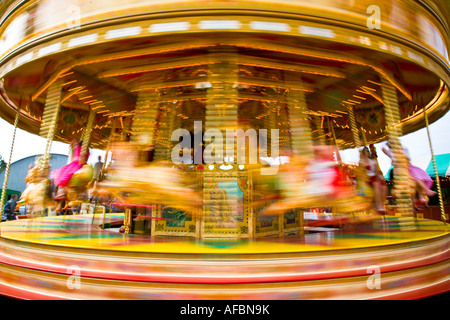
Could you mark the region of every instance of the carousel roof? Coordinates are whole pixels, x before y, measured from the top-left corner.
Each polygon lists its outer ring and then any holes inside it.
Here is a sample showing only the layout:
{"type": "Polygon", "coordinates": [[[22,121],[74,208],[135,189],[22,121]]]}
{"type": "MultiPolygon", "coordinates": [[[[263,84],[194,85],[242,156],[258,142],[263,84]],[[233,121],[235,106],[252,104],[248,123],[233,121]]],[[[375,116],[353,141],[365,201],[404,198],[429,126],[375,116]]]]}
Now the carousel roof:
{"type": "MultiPolygon", "coordinates": [[[[0,32],[4,35],[15,30],[11,25],[25,16],[29,19],[22,42],[9,51],[0,52],[1,93],[0,116],[12,123],[16,107],[21,107],[20,128],[38,134],[46,101],[47,88],[56,80],[62,81],[61,110],[55,140],[67,142],[79,136],[91,110],[96,110],[97,114],[91,140],[93,147],[105,148],[114,119],[119,119],[119,130],[127,130],[127,124],[133,121],[137,98],[141,92],[151,92],[158,97],[161,113],[174,112],[188,129],[193,120],[204,118],[210,66],[225,61],[235,66],[240,116],[252,120],[254,125],[269,112],[277,112],[277,126],[282,129],[290,127],[286,115],[286,98],[292,90],[304,91],[313,130],[321,121],[325,135],[329,138],[331,134],[323,119],[329,119],[333,125],[339,145],[344,148],[353,146],[353,138],[349,125],[348,109],[352,108],[368,142],[375,143],[386,138],[386,126],[381,88],[381,77],[385,77],[396,87],[404,135],[424,127],[422,108],[428,107],[430,122],[435,121],[448,111],[450,72],[447,53],[448,40],[445,36],[448,26],[445,16],[436,28],[443,36],[440,48],[414,36],[406,40],[394,33],[394,22],[386,23],[385,31],[362,30],[359,21],[350,22],[348,15],[340,16],[337,1],[331,13],[323,7],[311,8],[301,3],[295,5],[284,0],[277,11],[268,0],[261,5],[251,1],[236,2],[229,8],[223,8],[223,1],[196,2],[188,1],[178,7],[166,7],[157,1],[149,1],[147,11],[129,4],[132,13],[115,12],[118,16],[105,19],[106,7],[96,8],[104,14],[88,12],[85,2],[80,5],[83,22],[80,27],[68,30],[55,22],[39,33],[39,20],[52,11],[44,1],[36,1],[34,7],[23,4],[12,13],[11,6],[4,10],[0,32]],[[308,8],[311,17],[301,13],[308,8]],[[253,10],[245,10],[251,3],[253,10]],[[336,19],[325,18],[330,14],[336,19]]],[[[438,18],[447,7],[432,4],[438,18]]],[[[400,9],[404,1],[398,1],[400,9]]]]}

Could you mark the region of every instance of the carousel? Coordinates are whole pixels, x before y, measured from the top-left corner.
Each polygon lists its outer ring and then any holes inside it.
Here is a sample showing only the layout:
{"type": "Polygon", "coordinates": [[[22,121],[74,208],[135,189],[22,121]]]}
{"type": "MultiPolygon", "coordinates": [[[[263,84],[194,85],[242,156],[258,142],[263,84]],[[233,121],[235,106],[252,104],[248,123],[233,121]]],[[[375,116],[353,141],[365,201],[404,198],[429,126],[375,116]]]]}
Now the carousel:
{"type": "MultiPolygon", "coordinates": [[[[30,168],[19,204],[29,207],[30,217],[0,224],[0,294],[22,299],[414,299],[446,292],[450,286],[450,230],[438,178],[436,184],[441,214],[440,221],[419,218],[418,213],[431,195],[430,187],[414,176],[399,137],[426,127],[449,111],[450,73],[447,8],[428,0],[428,6],[403,0],[384,0],[378,7],[365,0],[350,5],[337,0],[302,1],[158,1],[122,2],[41,0],[19,3],[11,0],[2,5],[0,28],[0,116],[17,127],[43,137],[48,142],[41,158],[30,168]],[[387,193],[373,144],[386,141],[394,170],[393,188],[387,193]],[[66,142],[72,146],[70,163],[55,171],[48,165],[52,141],[66,142]],[[105,150],[107,160],[96,175],[88,162],[90,148],[105,150]],[[352,148],[361,149],[361,164],[351,167],[342,162],[338,151],[352,148]],[[375,271],[381,275],[381,286],[371,280],[375,271]],[[377,9],[387,18],[377,21],[377,9]],[[316,228],[318,223],[329,227],[316,228]]],[[[8,164],[3,189],[7,190],[8,164]]],[[[432,154],[432,137],[428,134],[432,154]]]]}

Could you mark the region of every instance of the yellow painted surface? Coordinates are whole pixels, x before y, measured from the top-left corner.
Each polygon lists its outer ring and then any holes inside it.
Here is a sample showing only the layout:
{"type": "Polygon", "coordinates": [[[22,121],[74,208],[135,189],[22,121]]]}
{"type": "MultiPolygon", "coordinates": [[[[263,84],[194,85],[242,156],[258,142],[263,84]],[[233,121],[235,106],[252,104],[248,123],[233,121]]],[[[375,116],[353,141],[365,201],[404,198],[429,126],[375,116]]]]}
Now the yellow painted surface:
{"type": "MultiPolygon", "coordinates": [[[[103,230],[98,227],[102,221],[102,217],[97,215],[94,222],[91,226],[92,215],[64,216],[38,218],[34,220],[19,220],[7,222],[0,224],[1,237],[23,242],[77,248],[99,249],[117,251],[167,253],[219,253],[224,254],[255,253],[285,253],[364,248],[378,246],[398,244],[435,238],[448,234],[450,230],[450,225],[434,220],[419,219],[416,231],[402,231],[397,229],[387,230],[376,229],[379,232],[337,233],[325,237],[326,241],[310,244],[294,236],[286,237],[279,241],[275,241],[270,238],[260,238],[254,241],[248,240],[225,239],[197,240],[192,238],[160,237],[152,238],[148,236],[122,234],[114,231],[103,230]]],[[[120,219],[120,214],[115,214],[113,218],[120,219]]]]}

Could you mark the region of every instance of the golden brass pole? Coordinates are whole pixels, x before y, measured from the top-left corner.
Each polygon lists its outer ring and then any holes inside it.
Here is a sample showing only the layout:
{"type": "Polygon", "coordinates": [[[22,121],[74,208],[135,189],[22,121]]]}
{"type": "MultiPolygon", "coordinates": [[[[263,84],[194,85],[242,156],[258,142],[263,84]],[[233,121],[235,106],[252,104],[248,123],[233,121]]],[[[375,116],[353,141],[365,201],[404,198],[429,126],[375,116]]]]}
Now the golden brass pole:
{"type": "Polygon", "coordinates": [[[361,134],[364,146],[368,146],[368,145],[365,133],[362,127],[361,128],[361,134]]]}
{"type": "Polygon", "coordinates": [[[359,134],[358,130],[354,113],[354,110],[352,106],[350,106],[346,109],[348,109],[348,113],[350,121],[351,130],[353,135],[354,144],[354,148],[356,148],[360,147],[360,143],[359,134]]]}
{"type": "Polygon", "coordinates": [[[290,90],[288,97],[288,111],[291,134],[291,144],[293,155],[297,157],[299,156],[311,158],[313,154],[312,147],[312,142],[311,131],[308,122],[307,108],[304,91],[300,90],[290,90]]]}
{"type": "MultiPolygon", "coordinates": [[[[171,138],[172,132],[174,128],[175,114],[175,110],[167,110],[165,116],[161,121],[163,125],[159,128],[158,135],[158,145],[155,149],[155,157],[154,155],[155,160],[170,160],[171,156],[171,138]]],[[[152,139],[153,142],[153,136],[152,139]]]]}
{"type": "Polygon", "coordinates": [[[263,122],[264,126],[264,129],[266,129],[267,138],[266,142],[267,141],[265,148],[267,149],[267,154],[269,157],[269,146],[271,146],[272,137],[271,133],[272,133],[271,129],[276,129],[275,126],[275,121],[274,116],[275,118],[275,113],[271,109],[266,115],[264,118],[263,122]]]}
{"type": "Polygon", "coordinates": [[[133,122],[132,131],[132,141],[138,144],[142,147],[150,150],[154,149],[154,145],[157,125],[157,116],[159,105],[159,96],[157,90],[150,90],[148,91],[142,91],[139,93],[138,100],[136,104],[136,111],[133,122]]]}
{"type": "Polygon", "coordinates": [[[88,159],[87,160],[87,155],[91,137],[91,135],[95,119],[96,114],[95,110],[91,110],[89,114],[89,116],[83,137],[82,146],[80,156],[80,164],[84,164],[88,159]]]}
{"type": "Polygon", "coordinates": [[[41,215],[45,210],[45,200],[47,188],[50,188],[50,182],[48,179],[50,168],[50,155],[51,147],[57,127],[57,122],[61,105],[62,81],[58,79],[50,85],[47,91],[46,104],[43,113],[39,136],[46,137],[46,144],[45,151],[38,161],[39,180],[41,184],[44,184],[41,194],[35,199],[33,199],[32,220],[36,211],[36,203],[41,215]]]}
{"type": "Polygon", "coordinates": [[[332,123],[329,118],[330,117],[327,117],[328,127],[329,127],[329,131],[331,131],[332,135],[333,142],[335,146],[336,150],[336,157],[339,165],[342,165],[342,160],[340,156],[339,150],[339,146],[338,146],[336,137],[333,124],[332,123]]]}
{"type": "Polygon", "coordinates": [[[323,118],[318,116],[314,116],[314,122],[316,126],[317,133],[316,136],[318,140],[320,145],[325,145],[326,143],[325,134],[322,125],[323,118]]]}
{"type": "Polygon", "coordinates": [[[129,133],[131,126],[131,119],[128,117],[121,117],[121,119],[120,120],[123,126],[122,129],[121,137],[121,141],[126,141],[128,133],[129,133]]]}
{"type": "Polygon", "coordinates": [[[110,135],[107,147],[105,154],[105,158],[99,176],[100,177],[103,175],[105,170],[108,157],[110,152],[111,146],[115,138],[116,120],[114,117],[112,121],[112,126],[110,135]]]}
{"type": "MultiPolygon", "coordinates": [[[[51,146],[54,139],[55,134],[57,126],[57,122],[61,105],[60,104],[61,98],[62,84],[62,80],[57,80],[49,86],[46,100],[46,104],[43,115],[42,119],[43,119],[40,130],[40,136],[46,137],[47,141],[45,151],[43,155],[40,160],[40,168],[46,172],[49,168],[49,162],[51,146]]],[[[44,175],[48,177],[48,172],[44,175]]]]}
{"type": "Polygon", "coordinates": [[[409,174],[409,163],[407,158],[403,151],[399,138],[401,136],[400,119],[398,100],[396,89],[386,78],[382,77],[381,81],[382,95],[384,103],[385,114],[388,133],[388,138],[393,156],[392,163],[395,176],[394,195],[395,196],[398,210],[401,216],[412,216],[413,211],[412,194],[412,190],[414,189],[413,182],[409,174]]]}
{"type": "Polygon", "coordinates": [[[428,139],[430,147],[432,161],[434,169],[436,180],[436,184],[438,192],[440,210],[441,212],[441,219],[445,222],[447,219],[445,215],[445,212],[443,200],[441,187],[435,158],[430,134],[429,129],[429,123],[427,114],[426,107],[424,107],[423,110],[426,126],[428,139]]]}
{"type": "Polygon", "coordinates": [[[106,228],[105,227],[106,210],[105,206],[104,208],[103,206],[103,216],[102,225],[102,229],[106,228]]]}
{"type": "Polygon", "coordinates": [[[131,232],[131,227],[132,211],[130,208],[126,208],[125,210],[124,223],[124,233],[126,234],[130,234],[131,232]]]}

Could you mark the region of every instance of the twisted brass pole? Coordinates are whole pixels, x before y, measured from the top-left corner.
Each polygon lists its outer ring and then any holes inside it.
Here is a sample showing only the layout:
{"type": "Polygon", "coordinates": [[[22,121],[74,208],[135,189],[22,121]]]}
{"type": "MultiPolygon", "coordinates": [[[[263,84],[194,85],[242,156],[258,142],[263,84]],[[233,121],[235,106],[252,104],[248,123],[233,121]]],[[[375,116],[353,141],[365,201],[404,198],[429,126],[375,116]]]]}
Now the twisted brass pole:
{"type": "Polygon", "coordinates": [[[441,212],[441,218],[444,222],[447,220],[445,216],[445,211],[443,201],[442,192],[440,184],[440,180],[439,177],[435,158],[433,150],[431,138],[429,130],[429,123],[427,114],[426,107],[424,107],[423,110],[426,126],[428,139],[430,147],[432,161],[434,169],[436,180],[436,184],[438,192],[440,210],[441,212]]]}
{"type": "Polygon", "coordinates": [[[159,104],[159,96],[157,90],[150,91],[142,91],[139,93],[138,100],[136,104],[136,113],[133,120],[131,140],[145,149],[154,149],[156,130],[158,119],[157,119],[159,104]]]}
{"type": "Polygon", "coordinates": [[[332,134],[333,143],[334,143],[336,150],[336,157],[339,165],[342,165],[342,160],[340,156],[339,150],[339,146],[338,146],[336,137],[334,127],[329,118],[328,116],[327,118],[328,128],[329,130],[332,134]]]}
{"type": "Polygon", "coordinates": [[[108,157],[110,152],[111,146],[114,140],[115,131],[116,127],[116,120],[114,117],[112,121],[112,126],[110,135],[107,147],[105,154],[105,158],[99,176],[100,177],[102,176],[105,170],[108,157]]]}
{"type": "Polygon", "coordinates": [[[314,122],[316,126],[317,133],[316,136],[319,142],[319,144],[324,145],[326,144],[325,134],[322,126],[322,122],[323,118],[322,117],[314,116],[314,122]]]}
{"type": "Polygon", "coordinates": [[[354,148],[358,148],[360,145],[359,133],[358,130],[354,113],[354,111],[353,107],[349,106],[348,109],[348,113],[350,120],[351,129],[353,136],[354,144],[354,148]]]}
{"type": "Polygon", "coordinates": [[[368,146],[368,145],[365,133],[362,127],[361,128],[361,134],[364,146],[368,146]]]}
{"type": "Polygon", "coordinates": [[[57,80],[49,87],[46,100],[46,105],[44,110],[43,119],[40,130],[40,136],[45,137],[47,140],[44,155],[40,158],[39,163],[40,168],[43,170],[43,176],[48,176],[49,163],[51,146],[54,139],[55,134],[57,126],[57,120],[59,115],[60,107],[62,84],[61,80],[57,80]]]}
{"type": "Polygon", "coordinates": [[[37,198],[33,199],[32,220],[35,214],[38,213],[43,214],[46,210],[45,206],[46,191],[50,186],[50,182],[48,179],[50,168],[50,156],[51,146],[54,139],[57,126],[57,122],[61,105],[62,80],[58,79],[50,85],[47,92],[46,103],[43,114],[42,121],[39,133],[41,137],[46,137],[46,146],[44,154],[38,161],[39,177],[40,183],[45,186],[42,190],[37,198]],[[36,204],[39,204],[37,211],[36,208],[36,204]]]}
{"type": "Polygon", "coordinates": [[[89,116],[88,120],[83,137],[82,146],[80,156],[80,164],[84,164],[88,159],[87,160],[87,155],[91,137],[93,127],[95,119],[96,114],[95,110],[91,110],[89,116]]]}
{"type": "MultiPolygon", "coordinates": [[[[205,132],[209,129],[216,129],[221,131],[225,138],[227,130],[234,130],[238,129],[238,90],[234,85],[238,80],[238,72],[237,64],[232,61],[238,56],[234,54],[232,60],[224,60],[218,59],[214,54],[209,57],[210,60],[208,77],[208,81],[212,86],[207,89],[206,98],[207,96],[205,119],[205,132]]],[[[237,142],[232,144],[225,144],[224,154],[230,153],[234,153],[234,163],[238,163],[237,142]]],[[[218,159],[218,155],[214,155],[204,154],[204,159],[205,163],[211,163],[218,159]]]]}
{"type": "Polygon", "coordinates": [[[308,123],[307,106],[304,91],[298,90],[290,90],[288,97],[288,112],[291,135],[291,145],[293,156],[299,156],[311,158],[313,156],[311,131],[308,123]]]}

